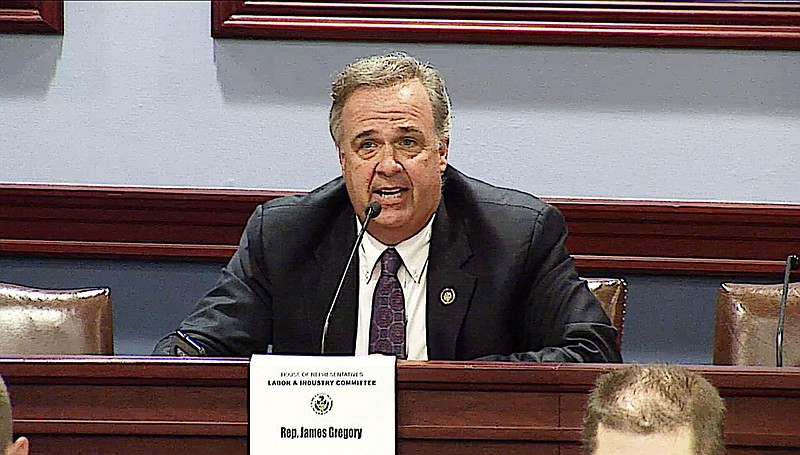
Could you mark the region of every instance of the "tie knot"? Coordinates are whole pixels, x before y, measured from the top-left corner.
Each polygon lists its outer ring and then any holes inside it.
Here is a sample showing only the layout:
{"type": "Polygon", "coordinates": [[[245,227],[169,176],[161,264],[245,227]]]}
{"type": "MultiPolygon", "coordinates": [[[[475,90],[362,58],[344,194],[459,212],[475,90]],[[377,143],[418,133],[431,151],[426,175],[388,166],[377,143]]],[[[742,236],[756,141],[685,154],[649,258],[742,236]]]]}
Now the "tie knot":
{"type": "Polygon", "coordinates": [[[387,248],[381,256],[382,271],[381,274],[383,275],[387,274],[395,277],[399,268],[402,263],[402,259],[394,248],[387,248]]]}

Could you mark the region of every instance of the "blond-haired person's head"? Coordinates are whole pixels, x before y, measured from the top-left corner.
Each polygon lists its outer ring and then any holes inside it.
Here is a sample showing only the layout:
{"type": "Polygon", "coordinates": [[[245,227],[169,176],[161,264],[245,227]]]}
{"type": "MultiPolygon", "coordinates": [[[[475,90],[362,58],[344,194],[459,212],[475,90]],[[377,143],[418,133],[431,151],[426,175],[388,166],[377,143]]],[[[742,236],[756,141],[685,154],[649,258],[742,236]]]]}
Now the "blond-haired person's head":
{"type": "Polygon", "coordinates": [[[588,400],[584,420],[583,440],[586,455],[597,455],[657,454],[662,455],[720,455],[724,453],[724,440],[723,435],[726,411],[724,402],[715,387],[700,375],[678,365],[654,364],[650,365],[631,365],[612,370],[600,376],[588,400]]]}
{"type": "Polygon", "coordinates": [[[27,455],[29,451],[29,444],[27,439],[23,437],[18,438],[15,442],[13,439],[13,424],[10,398],[5,383],[0,376],[0,449],[4,455],[27,455]]]}

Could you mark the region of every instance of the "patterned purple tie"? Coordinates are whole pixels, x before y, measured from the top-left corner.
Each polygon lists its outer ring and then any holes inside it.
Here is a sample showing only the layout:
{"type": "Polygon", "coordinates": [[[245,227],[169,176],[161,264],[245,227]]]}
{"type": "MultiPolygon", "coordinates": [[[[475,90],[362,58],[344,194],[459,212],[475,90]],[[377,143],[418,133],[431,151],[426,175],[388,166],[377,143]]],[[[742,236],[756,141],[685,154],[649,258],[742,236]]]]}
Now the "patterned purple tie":
{"type": "Polygon", "coordinates": [[[402,289],[396,273],[403,262],[396,250],[388,247],[381,256],[381,273],[376,286],[373,298],[372,317],[370,331],[370,337],[369,354],[376,353],[388,355],[394,355],[401,359],[406,359],[406,349],[405,345],[406,331],[405,301],[402,289]]]}

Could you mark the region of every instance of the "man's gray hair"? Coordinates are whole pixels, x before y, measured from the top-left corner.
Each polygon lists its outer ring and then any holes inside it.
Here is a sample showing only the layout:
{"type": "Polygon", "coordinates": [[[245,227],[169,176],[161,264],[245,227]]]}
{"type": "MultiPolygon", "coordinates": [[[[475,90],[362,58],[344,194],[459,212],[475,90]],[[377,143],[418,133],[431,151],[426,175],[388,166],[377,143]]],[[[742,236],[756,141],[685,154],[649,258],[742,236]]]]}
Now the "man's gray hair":
{"type": "Polygon", "coordinates": [[[451,127],[450,110],[450,102],[442,76],[434,67],[402,52],[363,58],[349,64],[341,71],[333,82],[331,90],[332,104],[329,116],[329,129],[337,148],[341,149],[342,133],[341,116],[344,105],[350,95],[359,88],[381,88],[393,86],[416,80],[421,82],[427,93],[432,106],[434,123],[439,143],[449,141],[451,127]]]}

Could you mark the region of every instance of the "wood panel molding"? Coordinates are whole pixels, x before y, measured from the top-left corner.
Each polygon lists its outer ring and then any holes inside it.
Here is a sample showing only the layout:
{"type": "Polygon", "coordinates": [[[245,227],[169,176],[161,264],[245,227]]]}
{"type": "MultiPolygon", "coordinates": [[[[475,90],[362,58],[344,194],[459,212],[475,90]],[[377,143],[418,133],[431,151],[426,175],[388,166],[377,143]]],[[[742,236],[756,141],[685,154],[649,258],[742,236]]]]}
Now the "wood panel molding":
{"type": "Polygon", "coordinates": [[[0,5],[0,33],[54,34],[63,35],[63,0],[46,0],[44,1],[3,1],[0,5]]]}
{"type": "MultiPolygon", "coordinates": [[[[247,453],[248,419],[248,359],[112,357],[69,357],[53,358],[37,357],[0,358],[0,365],[15,406],[15,430],[36,442],[36,454],[84,453],[80,450],[91,446],[97,453],[120,453],[114,450],[124,444],[126,454],[183,453],[189,451],[214,455],[247,453]],[[201,398],[214,396],[214,407],[201,398]]],[[[579,454],[584,402],[598,375],[622,365],[470,362],[397,362],[397,425],[398,453],[430,454],[537,453],[579,454]]],[[[727,451],[732,455],[762,453],[795,453],[800,447],[800,426],[794,417],[800,401],[800,368],[715,366],[688,366],[705,377],[718,389],[727,406],[725,436],[727,451]]]]}
{"type": "Polygon", "coordinates": [[[746,49],[800,49],[800,7],[795,2],[779,3],[758,2],[626,1],[570,0],[566,1],[496,2],[368,2],[356,1],[326,2],[212,0],[211,35],[216,38],[355,40],[410,42],[433,42],[602,46],[737,48],[746,49]]]}
{"type": "MultiPolygon", "coordinates": [[[[226,261],[234,252],[247,219],[259,203],[294,193],[287,191],[196,188],[170,188],[68,185],[0,184],[0,254],[29,256],[158,259],[226,261]]],[[[567,245],[582,273],[619,273],[632,272],[664,274],[754,275],[777,276],[782,270],[785,256],[800,249],[800,204],[744,203],[558,198],[546,198],[564,213],[570,232],[567,245]]]]}

